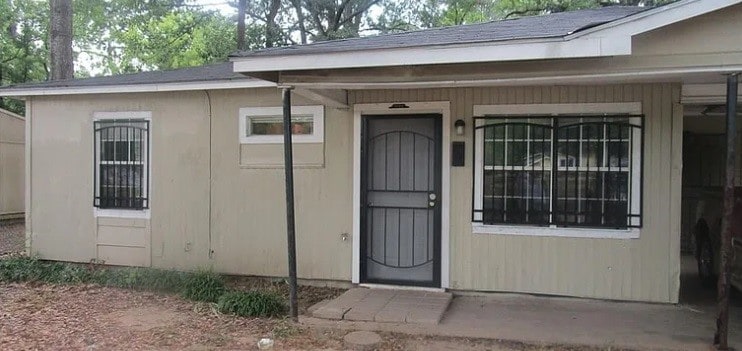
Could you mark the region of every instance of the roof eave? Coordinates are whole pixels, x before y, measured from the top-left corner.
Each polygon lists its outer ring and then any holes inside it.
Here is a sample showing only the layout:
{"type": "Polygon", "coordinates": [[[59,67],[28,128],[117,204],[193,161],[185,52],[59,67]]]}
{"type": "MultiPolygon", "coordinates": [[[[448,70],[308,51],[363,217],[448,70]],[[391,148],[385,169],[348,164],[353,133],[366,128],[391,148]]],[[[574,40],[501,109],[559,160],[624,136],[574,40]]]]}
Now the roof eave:
{"type": "Polygon", "coordinates": [[[235,72],[245,73],[258,72],[350,68],[364,68],[418,65],[490,62],[548,59],[599,57],[631,54],[631,38],[608,38],[602,37],[566,40],[561,37],[530,40],[514,40],[461,45],[445,45],[387,49],[346,51],[342,52],[302,55],[295,54],[291,55],[242,57],[231,58],[235,72]]]}
{"type": "Polygon", "coordinates": [[[95,94],[128,93],[155,92],[189,91],[192,90],[209,90],[228,89],[251,88],[276,87],[276,83],[261,80],[251,79],[246,79],[242,80],[227,80],[199,81],[168,83],[138,84],[114,85],[107,85],[80,87],[81,86],[61,87],[45,87],[41,88],[27,87],[8,88],[0,90],[0,97],[7,97],[22,98],[33,96],[66,95],[95,94]]]}

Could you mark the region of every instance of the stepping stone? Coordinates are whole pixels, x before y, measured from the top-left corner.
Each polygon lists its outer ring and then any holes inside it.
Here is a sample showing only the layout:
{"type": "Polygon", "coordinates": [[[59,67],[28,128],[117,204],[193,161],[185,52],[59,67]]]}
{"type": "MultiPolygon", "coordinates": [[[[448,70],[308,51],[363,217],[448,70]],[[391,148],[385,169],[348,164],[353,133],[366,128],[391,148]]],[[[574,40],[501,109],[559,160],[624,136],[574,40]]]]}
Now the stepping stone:
{"type": "Polygon", "coordinates": [[[345,347],[346,347],[352,350],[366,351],[375,349],[378,344],[382,341],[381,337],[377,333],[366,331],[356,331],[348,333],[343,339],[345,347]]]}

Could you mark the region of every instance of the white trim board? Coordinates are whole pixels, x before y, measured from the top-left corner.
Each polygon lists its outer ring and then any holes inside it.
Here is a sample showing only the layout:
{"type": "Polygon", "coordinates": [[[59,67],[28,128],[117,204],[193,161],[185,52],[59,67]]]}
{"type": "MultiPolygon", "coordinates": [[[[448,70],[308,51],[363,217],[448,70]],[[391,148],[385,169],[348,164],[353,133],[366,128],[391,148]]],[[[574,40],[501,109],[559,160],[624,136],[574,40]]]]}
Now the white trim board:
{"type": "Polygon", "coordinates": [[[441,288],[449,288],[450,280],[450,157],[451,129],[451,114],[449,101],[438,101],[434,102],[394,102],[403,103],[410,107],[405,109],[390,109],[391,103],[365,104],[357,104],[353,106],[354,111],[353,120],[353,193],[352,266],[352,283],[360,284],[360,243],[361,231],[360,227],[361,177],[361,132],[362,116],[376,116],[432,113],[442,115],[442,133],[441,198],[441,288]]]}
{"type": "Polygon", "coordinates": [[[178,83],[138,84],[116,85],[109,85],[85,87],[72,87],[24,88],[22,87],[0,90],[0,97],[18,97],[35,96],[58,95],[99,94],[119,93],[162,92],[200,90],[235,89],[242,88],[253,88],[276,87],[275,83],[262,80],[252,79],[244,80],[230,80],[210,81],[178,83]]]}
{"type": "Polygon", "coordinates": [[[297,54],[278,56],[233,58],[235,72],[259,72],[370,67],[463,63],[494,62],[501,61],[595,57],[631,54],[631,40],[629,39],[579,38],[573,40],[553,39],[537,39],[478,44],[455,44],[420,47],[351,51],[301,55],[297,54]]]}

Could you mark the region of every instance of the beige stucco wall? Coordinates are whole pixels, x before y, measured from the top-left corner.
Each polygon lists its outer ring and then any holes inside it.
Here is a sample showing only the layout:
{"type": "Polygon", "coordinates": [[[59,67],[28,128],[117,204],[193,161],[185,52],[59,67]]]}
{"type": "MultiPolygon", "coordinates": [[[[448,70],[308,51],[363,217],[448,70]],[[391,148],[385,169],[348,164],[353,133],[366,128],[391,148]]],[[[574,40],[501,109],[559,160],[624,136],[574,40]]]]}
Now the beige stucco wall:
{"type": "Polygon", "coordinates": [[[25,122],[24,118],[11,112],[0,109],[0,218],[22,216],[24,211],[24,161],[25,153],[24,149],[25,131],[25,122]]]}
{"type": "MultiPolygon", "coordinates": [[[[286,251],[282,145],[240,145],[238,135],[238,111],[240,107],[280,106],[280,95],[276,89],[241,89],[212,91],[145,94],[115,94],[91,96],[40,97],[32,99],[31,133],[32,147],[31,220],[33,252],[46,258],[84,262],[97,259],[113,264],[125,264],[184,269],[212,266],[220,272],[253,275],[285,275],[286,251]],[[95,217],[92,204],[93,182],[93,113],[99,111],[141,111],[152,111],[151,218],[146,220],[95,217]]],[[[302,248],[298,258],[300,278],[350,280],[350,242],[342,240],[341,234],[350,232],[351,168],[350,156],[351,120],[337,110],[326,108],[325,144],[297,144],[296,195],[297,206],[298,246],[302,248]]],[[[317,104],[295,97],[294,105],[317,104]]]]}
{"type": "MultiPolygon", "coordinates": [[[[278,276],[286,274],[285,218],[281,145],[240,145],[237,133],[239,107],[280,106],[280,96],[275,89],[242,89],[199,92],[52,97],[41,97],[32,99],[31,130],[31,213],[32,251],[46,258],[85,262],[97,258],[113,263],[183,269],[211,266],[217,271],[238,274],[278,276]],[[152,111],[152,173],[151,220],[98,218],[93,215],[92,115],[96,111],[122,111],[141,110],[152,111]]],[[[644,226],[639,240],[587,239],[483,235],[471,233],[471,141],[468,136],[453,139],[467,141],[467,167],[451,169],[451,288],[461,290],[510,291],[618,299],[677,302],[679,266],[679,204],[682,113],[677,103],[681,86],[672,84],[358,91],[350,93],[351,103],[410,101],[451,101],[452,122],[463,117],[470,127],[473,104],[491,104],[611,102],[641,102],[647,117],[646,133],[644,226]]],[[[296,144],[297,156],[306,162],[295,169],[297,212],[298,277],[302,278],[350,281],[351,277],[351,240],[343,240],[343,234],[352,232],[352,110],[325,108],[325,145],[296,144]]],[[[294,105],[317,104],[295,95],[294,105]]]]}
{"type": "Polygon", "coordinates": [[[358,91],[351,94],[351,103],[366,103],[400,101],[451,101],[452,124],[461,117],[471,129],[474,105],[561,103],[639,102],[646,117],[644,166],[644,226],[639,239],[598,239],[472,234],[471,222],[472,172],[472,147],[471,132],[453,139],[467,141],[467,166],[451,168],[450,280],[452,289],[491,291],[508,291],[630,300],[676,302],[678,298],[680,268],[679,264],[680,182],[682,143],[682,109],[679,104],[680,84],[635,84],[635,85],[441,89],[386,91],[358,91]]]}

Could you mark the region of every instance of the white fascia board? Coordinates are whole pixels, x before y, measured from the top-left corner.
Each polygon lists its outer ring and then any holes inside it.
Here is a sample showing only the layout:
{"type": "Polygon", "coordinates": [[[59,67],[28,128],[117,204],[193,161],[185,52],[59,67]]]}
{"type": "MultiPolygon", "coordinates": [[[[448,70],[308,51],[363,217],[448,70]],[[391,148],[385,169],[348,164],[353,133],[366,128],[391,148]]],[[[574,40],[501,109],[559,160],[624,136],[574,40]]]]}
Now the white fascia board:
{"type": "Polygon", "coordinates": [[[275,83],[267,81],[251,79],[251,80],[195,82],[181,83],[145,84],[113,85],[82,87],[30,88],[20,88],[16,89],[0,90],[0,97],[17,97],[59,95],[99,94],[120,93],[163,92],[182,91],[205,90],[276,87],[275,83]]]}
{"type": "Polygon", "coordinates": [[[562,38],[519,41],[493,42],[481,44],[455,45],[352,51],[335,53],[233,58],[235,72],[256,72],[369,67],[380,67],[414,65],[487,62],[546,59],[600,57],[602,56],[627,55],[631,53],[631,37],[622,39],[617,37],[607,41],[603,38],[580,38],[572,40],[563,40],[562,38]]]}
{"type": "Polygon", "coordinates": [[[570,40],[580,38],[600,38],[629,37],[708,13],[737,4],[742,3],[742,0],[684,0],[673,3],[645,11],[595,27],[583,30],[565,37],[565,39],[570,40]]]}

